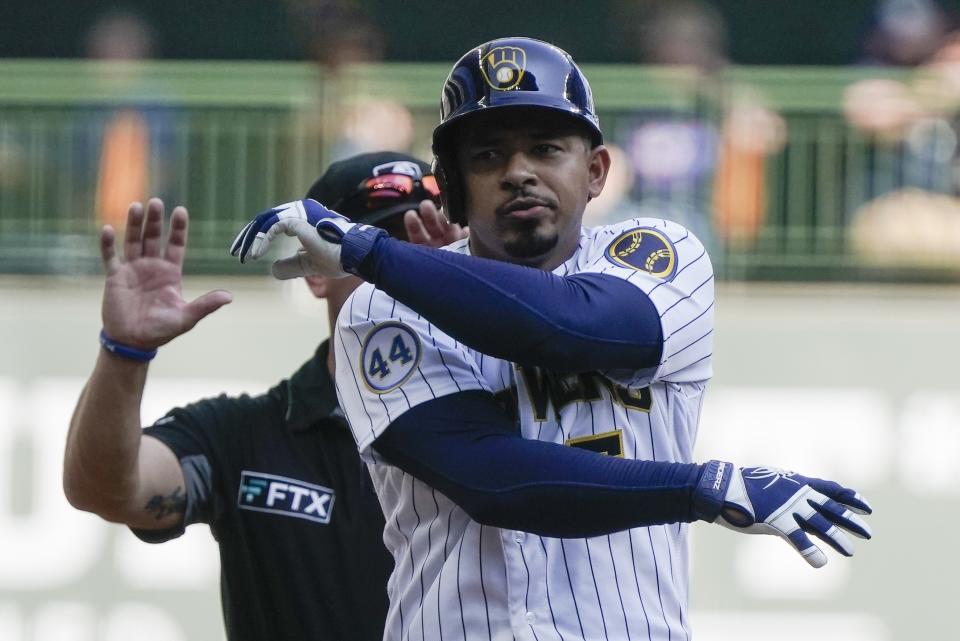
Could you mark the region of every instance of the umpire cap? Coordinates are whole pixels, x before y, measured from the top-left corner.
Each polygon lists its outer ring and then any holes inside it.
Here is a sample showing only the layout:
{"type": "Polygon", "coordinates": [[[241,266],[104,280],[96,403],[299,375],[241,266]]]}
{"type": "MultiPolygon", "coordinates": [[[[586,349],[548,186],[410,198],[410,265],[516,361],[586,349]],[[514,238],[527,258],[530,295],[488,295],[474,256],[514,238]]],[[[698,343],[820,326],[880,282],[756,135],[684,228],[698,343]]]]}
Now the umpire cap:
{"type": "Polygon", "coordinates": [[[422,200],[431,199],[439,205],[439,188],[428,164],[412,156],[396,152],[378,152],[358,155],[332,163],[321,177],[310,188],[305,197],[315,200],[358,223],[377,225],[395,216],[416,208],[422,200]]]}
{"type": "Polygon", "coordinates": [[[568,53],[549,43],[527,37],[510,37],[489,41],[467,52],[453,67],[445,81],[441,98],[441,122],[433,131],[434,170],[440,183],[447,215],[454,222],[464,223],[462,185],[456,166],[454,144],[456,127],[477,113],[517,107],[545,110],[565,115],[583,127],[595,146],[603,143],[603,136],[595,110],[591,89],[585,76],[568,53]]]}

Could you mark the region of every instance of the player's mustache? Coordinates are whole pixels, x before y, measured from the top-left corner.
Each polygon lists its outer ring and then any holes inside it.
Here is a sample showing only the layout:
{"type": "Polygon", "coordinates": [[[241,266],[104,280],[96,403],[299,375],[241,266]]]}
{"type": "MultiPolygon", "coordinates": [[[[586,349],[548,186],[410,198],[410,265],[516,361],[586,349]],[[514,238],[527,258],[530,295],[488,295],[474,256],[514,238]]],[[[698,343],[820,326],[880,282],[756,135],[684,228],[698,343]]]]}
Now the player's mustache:
{"type": "Polygon", "coordinates": [[[523,193],[507,201],[496,209],[496,214],[501,215],[505,215],[516,210],[528,209],[537,206],[553,208],[557,205],[553,199],[533,194],[523,193]]]}

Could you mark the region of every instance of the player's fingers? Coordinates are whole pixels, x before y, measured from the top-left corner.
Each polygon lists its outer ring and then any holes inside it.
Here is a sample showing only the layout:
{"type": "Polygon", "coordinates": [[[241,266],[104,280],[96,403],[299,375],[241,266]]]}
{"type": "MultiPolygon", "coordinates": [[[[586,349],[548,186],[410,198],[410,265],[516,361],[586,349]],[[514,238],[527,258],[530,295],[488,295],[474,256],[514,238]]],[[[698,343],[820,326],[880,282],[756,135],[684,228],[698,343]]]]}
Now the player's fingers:
{"type": "Polygon", "coordinates": [[[848,557],[853,555],[854,549],[852,541],[843,530],[825,518],[819,512],[815,512],[807,517],[795,516],[796,520],[801,529],[815,536],[829,545],[839,553],[848,557]]]}
{"type": "Polygon", "coordinates": [[[172,211],[170,222],[170,229],[164,256],[166,260],[178,266],[182,266],[186,251],[188,232],[189,217],[186,208],[179,206],[172,211]]]}
{"type": "Polygon", "coordinates": [[[813,543],[801,527],[798,527],[790,533],[780,533],[801,555],[809,564],[815,568],[819,568],[823,566],[827,563],[827,558],[823,551],[813,543]]]}
{"type": "Polygon", "coordinates": [[[428,244],[430,240],[430,236],[420,217],[416,211],[412,209],[404,213],[403,220],[408,242],[421,245],[428,244]]]}
{"type": "Polygon", "coordinates": [[[184,311],[184,321],[188,329],[192,328],[201,320],[224,305],[230,303],[233,298],[231,293],[225,290],[213,290],[196,298],[185,306],[184,311]]]}
{"type": "Polygon", "coordinates": [[[276,237],[282,234],[292,237],[298,237],[304,245],[318,238],[318,229],[302,218],[275,218],[271,221],[266,221],[260,226],[260,230],[254,236],[247,255],[254,260],[259,259],[269,251],[271,244],[276,237]]]}
{"type": "Polygon", "coordinates": [[[235,238],[231,245],[230,252],[231,256],[238,256],[243,244],[245,238],[248,231],[252,226],[254,221],[250,221],[244,226],[235,238]]]}
{"type": "Polygon", "coordinates": [[[872,514],[872,508],[863,496],[854,490],[843,486],[833,481],[815,478],[808,478],[808,484],[822,494],[836,501],[845,505],[858,514],[872,514]]]}
{"type": "MultiPolygon", "coordinates": [[[[252,240],[246,257],[252,260],[257,260],[267,253],[270,247],[270,243],[278,234],[283,233],[289,236],[297,235],[295,229],[282,221],[266,228],[261,227],[261,229],[252,235],[252,240]]],[[[311,228],[311,234],[315,232],[311,228]]]]}
{"type": "Polygon", "coordinates": [[[125,232],[124,237],[124,254],[125,260],[130,261],[138,259],[142,253],[141,239],[144,221],[144,209],[142,204],[138,202],[134,202],[129,205],[125,232]]]}
{"type": "Polygon", "coordinates": [[[241,263],[245,263],[248,258],[250,258],[250,250],[258,237],[259,219],[255,219],[247,227],[238,252],[239,259],[241,263]]]}
{"type": "Polygon", "coordinates": [[[467,235],[458,224],[452,223],[447,223],[445,226],[441,236],[437,236],[433,245],[435,247],[441,247],[453,243],[466,237],[467,235]]]}
{"type": "Polygon", "coordinates": [[[161,240],[163,232],[163,226],[164,206],[162,201],[157,198],[152,198],[148,201],[143,233],[142,246],[142,255],[146,257],[160,257],[160,252],[161,240]]]}
{"type": "Polygon", "coordinates": [[[114,229],[109,225],[105,225],[101,231],[100,242],[100,250],[105,272],[109,276],[113,274],[119,269],[121,264],[116,252],[115,235],[114,229]]]}
{"type": "Polygon", "coordinates": [[[304,276],[313,275],[317,275],[315,271],[310,263],[309,258],[305,251],[301,250],[295,254],[286,258],[276,260],[272,265],[271,271],[275,279],[282,280],[287,280],[304,276]]]}
{"type": "Polygon", "coordinates": [[[245,263],[247,259],[256,260],[266,252],[269,244],[264,242],[266,232],[272,232],[271,236],[277,233],[276,224],[279,220],[276,213],[276,208],[260,214],[249,223],[242,233],[242,238],[237,249],[238,255],[241,263],[245,263]]]}
{"type": "Polygon", "coordinates": [[[827,498],[823,503],[810,503],[814,508],[828,520],[845,529],[859,538],[868,539],[872,538],[872,531],[868,524],[859,516],[841,504],[827,498]]]}
{"type": "Polygon", "coordinates": [[[419,213],[428,234],[433,238],[439,239],[445,237],[449,223],[445,217],[439,211],[431,199],[422,200],[419,206],[419,213]]]}

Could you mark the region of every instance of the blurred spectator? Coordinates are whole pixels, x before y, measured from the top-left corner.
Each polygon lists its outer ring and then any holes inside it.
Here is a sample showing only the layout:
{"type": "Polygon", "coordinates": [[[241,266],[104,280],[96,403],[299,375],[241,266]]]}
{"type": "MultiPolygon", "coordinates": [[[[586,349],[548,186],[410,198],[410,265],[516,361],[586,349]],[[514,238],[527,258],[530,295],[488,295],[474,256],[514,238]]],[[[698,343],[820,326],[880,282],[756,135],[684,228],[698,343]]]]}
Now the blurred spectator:
{"type": "Polygon", "coordinates": [[[851,229],[851,243],[855,252],[869,263],[888,266],[957,267],[960,263],[960,201],[956,197],[910,188],[906,188],[877,198],[861,207],[855,214],[851,229]]]}
{"type": "Polygon", "coordinates": [[[889,54],[878,61],[893,65],[916,65],[916,71],[906,79],[872,78],[853,83],[844,92],[844,113],[850,125],[867,137],[869,162],[864,174],[847,176],[848,181],[860,181],[866,201],[853,212],[850,233],[851,246],[861,255],[876,263],[923,265],[960,264],[960,210],[958,170],[958,114],[960,110],[960,33],[947,34],[948,19],[942,9],[930,0],[887,0],[878,7],[878,32],[885,34],[889,41],[882,49],[889,54]]]}
{"type": "Polygon", "coordinates": [[[913,67],[928,60],[938,48],[949,30],[948,19],[942,8],[933,0],[880,0],[875,9],[872,28],[865,39],[862,63],[868,65],[913,67]]]}
{"type": "Polygon", "coordinates": [[[617,164],[626,165],[633,174],[614,184],[625,184],[627,189],[623,202],[591,205],[591,224],[615,222],[618,218],[638,215],[638,211],[654,212],[659,216],[665,216],[668,209],[673,219],[691,229],[709,246],[712,235],[708,211],[710,198],[709,194],[718,146],[716,125],[696,109],[695,94],[714,71],[725,64],[725,28],[719,15],[707,4],[691,1],[651,4],[625,0],[620,4],[618,24],[622,24],[629,41],[624,43],[642,63],[685,67],[669,75],[655,90],[668,94],[676,94],[687,108],[638,110],[624,115],[616,127],[607,126],[612,143],[619,145],[625,153],[622,158],[614,158],[614,172],[617,164]],[[597,218],[594,212],[603,210],[604,219],[597,218]]]}
{"type": "Polygon", "coordinates": [[[85,53],[87,58],[98,60],[139,60],[152,58],[155,48],[155,32],[139,15],[123,10],[108,11],[98,18],[88,32],[85,41],[85,53]]]}
{"type": "MultiPolygon", "coordinates": [[[[413,147],[414,129],[413,115],[402,103],[389,99],[367,97],[364,85],[371,75],[356,67],[382,62],[385,44],[383,32],[364,10],[346,0],[286,0],[293,27],[303,43],[302,49],[306,58],[317,63],[324,74],[325,91],[321,98],[320,111],[309,115],[308,130],[315,131],[319,139],[329,141],[326,147],[331,161],[382,149],[407,152],[413,147]]],[[[380,93],[375,86],[371,93],[380,93]]]]}
{"type": "Polygon", "coordinates": [[[165,194],[163,175],[168,169],[163,163],[164,138],[170,134],[168,115],[156,108],[139,104],[144,94],[140,67],[136,63],[154,56],[156,42],[154,31],[140,15],[123,10],[110,10],[96,19],[85,38],[85,54],[87,58],[105,63],[99,70],[104,91],[116,96],[120,104],[108,114],[102,125],[95,203],[98,222],[120,229],[125,225],[127,208],[131,202],[144,200],[148,193],[165,194]],[[125,105],[130,96],[137,96],[125,105]]]}
{"type": "Polygon", "coordinates": [[[382,31],[363,10],[356,7],[354,3],[341,0],[286,0],[291,20],[291,25],[303,43],[302,48],[306,57],[320,64],[327,70],[339,70],[342,65],[380,61],[383,56],[384,40],[382,31]]]}
{"type": "Polygon", "coordinates": [[[754,241],[763,226],[767,205],[766,182],[766,161],[769,156],[782,150],[786,141],[786,125],[781,117],[764,106],[761,97],[741,87],[732,97],[723,120],[721,143],[715,176],[715,187],[713,193],[713,218],[716,231],[728,244],[739,245],[754,241]]]}
{"type": "Polygon", "coordinates": [[[727,65],[727,28],[722,16],[713,6],[696,0],[682,0],[677,2],[664,3],[645,21],[640,24],[639,42],[641,59],[651,64],[686,66],[696,69],[706,74],[715,73],[727,65]]]}
{"type": "Polygon", "coordinates": [[[622,140],[636,174],[630,195],[648,211],[661,211],[694,231],[709,247],[718,239],[731,243],[753,240],[763,222],[765,206],[765,164],[767,155],[782,147],[785,129],[781,118],[765,107],[757,92],[723,82],[722,73],[729,63],[727,51],[727,29],[721,14],[707,3],[696,0],[658,3],[649,11],[649,3],[625,5],[626,11],[641,11],[635,46],[642,62],[679,67],[675,85],[662,88],[706,99],[688,112],[650,112],[637,114],[622,140]],[[704,104],[713,104],[713,114],[704,109],[704,104]]]}

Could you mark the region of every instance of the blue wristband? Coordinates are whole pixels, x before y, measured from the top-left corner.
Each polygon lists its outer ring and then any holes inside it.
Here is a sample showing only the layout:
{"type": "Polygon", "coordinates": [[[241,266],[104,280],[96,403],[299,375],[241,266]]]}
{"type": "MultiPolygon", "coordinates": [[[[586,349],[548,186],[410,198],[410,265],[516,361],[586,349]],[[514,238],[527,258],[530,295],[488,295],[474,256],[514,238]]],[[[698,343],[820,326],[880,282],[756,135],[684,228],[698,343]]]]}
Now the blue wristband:
{"type": "Polygon", "coordinates": [[[101,329],[99,336],[99,341],[102,346],[110,352],[118,356],[132,360],[143,362],[147,362],[153,359],[157,355],[157,350],[145,351],[116,342],[107,335],[105,330],[101,329]]]}
{"type": "Polygon", "coordinates": [[[699,520],[714,522],[723,508],[724,500],[731,477],[735,469],[731,463],[715,460],[710,460],[704,466],[693,495],[693,501],[692,508],[694,516],[699,520]]]}
{"type": "Polygon", "coordinates": [[[379,239],[388,237],[387,233],[380,228],[364,225],[356,225],[345,234],[341,240],[341,264],[345,272],[363,277],[360,273],[360,265],[367,257],[379,239]]]}

